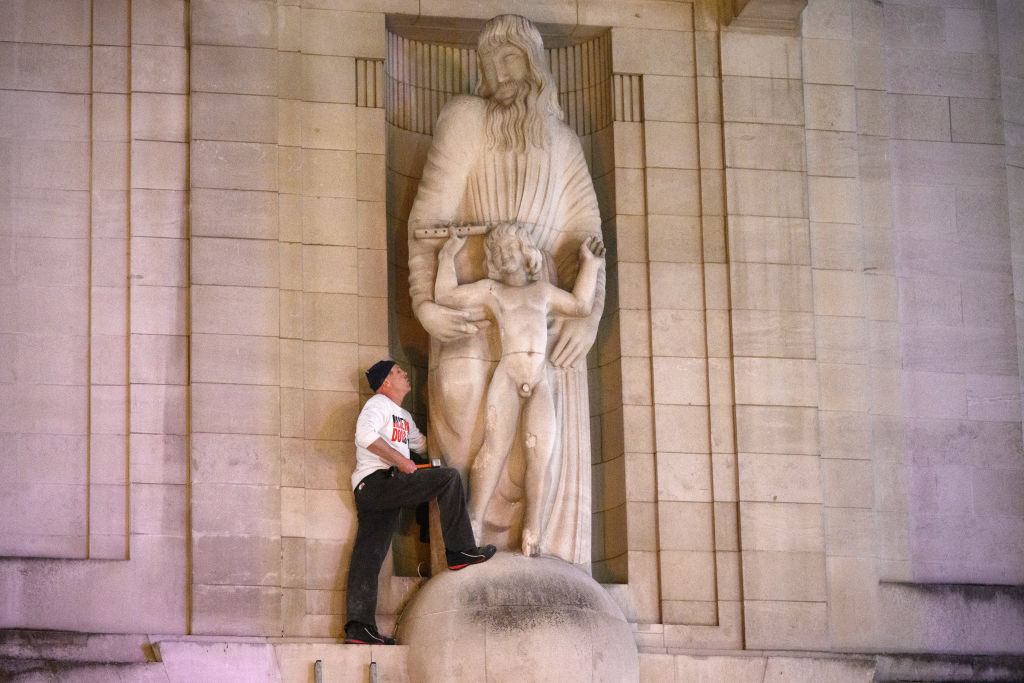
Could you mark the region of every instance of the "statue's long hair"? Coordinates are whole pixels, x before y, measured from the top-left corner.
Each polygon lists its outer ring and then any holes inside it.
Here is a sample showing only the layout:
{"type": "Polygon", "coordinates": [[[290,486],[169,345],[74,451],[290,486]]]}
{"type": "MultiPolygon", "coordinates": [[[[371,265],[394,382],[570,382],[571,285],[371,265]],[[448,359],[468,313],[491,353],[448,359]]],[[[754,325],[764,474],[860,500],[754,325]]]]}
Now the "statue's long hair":
{"type": "Polygon", "coordinates": [[[501,280],[500,268],[493,261],[493,254],[498,244],[514,244],[522,253],[528,281],[532,282],[541,279],[544,267],[543,255],[533,242],[526,227],[514,223],[502,223],[492,228],[486,236],[484,244],[488,274],[488,278],[495,280],[501,280]]]}
{"type": "Polygon", "coordinates": [[[487,110],[489,143],[500,148],[524,150],[528,142],[538,148],[545,145],[545,120],[549,115],[564,121],[564,113],[558,101],[557,86],[547,64],[546,55],[540,33],[530,21],[518,15],[507,14],[494,17],[485,24],[478,38],[477,54],[481,75],[475,93],[489,100],[487,110]],[[494,92],[482,76],[483,70],[482,63],[495,48],[509,43],[525,53],[529,71],[526,82],[511,105],[505,107],[491,98],[494,92]]]}

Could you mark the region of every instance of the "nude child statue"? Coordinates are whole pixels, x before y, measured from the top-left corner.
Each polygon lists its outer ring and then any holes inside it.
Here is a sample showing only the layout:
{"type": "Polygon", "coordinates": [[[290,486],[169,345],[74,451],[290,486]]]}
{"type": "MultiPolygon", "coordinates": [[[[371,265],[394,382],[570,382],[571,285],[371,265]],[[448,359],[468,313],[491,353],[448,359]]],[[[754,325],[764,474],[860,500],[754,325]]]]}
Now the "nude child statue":
{"type": "Polygon", "coordinates": [[[488,277],[471,283],[458,285],[454,259],[466,241],[452,230],[449,239],[439,251],[434,300],[441,305],[464,309],[473,306],[484,306],[497,320],[502,353],[487,390],[483,444],[474,458],[470,476],[470,517],[474,529],[480,533],[488,504],[497,485],[522,415],[523,441],[526,450],[525,505],[521,552],[529,557],[539,554],[543,512],[551,484],[549,473],[557,428],[552,391],[547,375],[548,322],[552,314],[582,318],[591,314],[605,250],[599,237],[586,238],[578,248],[579,271],[571,294],[543,279],[543,257],[530,238],[527,229],[515,223],[503,223],[492,228],[484,240],[488,277]]]}

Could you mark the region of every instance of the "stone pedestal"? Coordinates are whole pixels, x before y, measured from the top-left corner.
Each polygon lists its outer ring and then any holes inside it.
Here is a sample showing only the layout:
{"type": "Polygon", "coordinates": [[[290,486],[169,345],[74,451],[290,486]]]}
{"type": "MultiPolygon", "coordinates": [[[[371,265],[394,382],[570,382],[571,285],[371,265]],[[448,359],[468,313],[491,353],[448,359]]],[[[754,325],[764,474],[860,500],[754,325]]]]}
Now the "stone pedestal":
{"type": "Polygon", "coordinates": [[[409,679],[423,681],[511,681],[532,680],[611,681],[637,680],[639,674],[638,655],[631,628],[616,605],[601,586],[588,575],[560,560],[545,557],[529,558],[518,554],[500,553],[489,562],[457,572],[446,571],[429,581],[416,595],[400,617],[396,635],[400,644],[409,645],[409,679]]]}

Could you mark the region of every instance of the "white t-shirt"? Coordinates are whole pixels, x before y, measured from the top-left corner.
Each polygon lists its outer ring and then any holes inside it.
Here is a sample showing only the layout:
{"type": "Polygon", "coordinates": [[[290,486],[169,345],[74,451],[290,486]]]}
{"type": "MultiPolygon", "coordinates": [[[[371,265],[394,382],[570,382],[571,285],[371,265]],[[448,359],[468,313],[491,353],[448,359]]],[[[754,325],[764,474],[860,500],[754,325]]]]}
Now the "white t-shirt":
{"type": "Polygon", "coordinates": [[[364,405],[357,420],[355,434],[356,456],[356,466],[351,479],[353,490],[362,479],[377,470],[391,468],[390,464],[368,450],[367,447],[379,438],[383,438],[390,446],[409,459],[410,449],[421,453],[426,447],[426,439],[416,426],[410,414],[383,394],[375,394],[364,405]]]}

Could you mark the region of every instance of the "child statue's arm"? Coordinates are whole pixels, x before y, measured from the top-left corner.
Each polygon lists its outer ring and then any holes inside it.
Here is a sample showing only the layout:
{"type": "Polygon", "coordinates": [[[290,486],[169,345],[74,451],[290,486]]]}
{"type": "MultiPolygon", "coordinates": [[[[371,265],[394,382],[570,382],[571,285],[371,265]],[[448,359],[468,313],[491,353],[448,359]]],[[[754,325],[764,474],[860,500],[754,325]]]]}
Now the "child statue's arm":
{"type": "Polygon", "coordinates": [[[575,317],[584,317],[590,314],[593,308],[596,292],[598,275],[604,263],[605,248],[601,239],[594,235],[580,244],[579,253],[580,265],[573,289],[571,294],[555,287],[550,301],[551,311],[575,317]]]}
{"type": "Polygon", "coordinates": [[[489,281],[484,280],[459,286],[455,266],[455,256],[462,248],[466,240],[465,236],[458,236],[453,230],[448,240],[441,248],[438,253],[438,264],[435,282],[434,300],[441,305],[456,308],[465,308],[471,306],[477,306],[487,304],[486,297],[489,281]]]}

